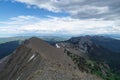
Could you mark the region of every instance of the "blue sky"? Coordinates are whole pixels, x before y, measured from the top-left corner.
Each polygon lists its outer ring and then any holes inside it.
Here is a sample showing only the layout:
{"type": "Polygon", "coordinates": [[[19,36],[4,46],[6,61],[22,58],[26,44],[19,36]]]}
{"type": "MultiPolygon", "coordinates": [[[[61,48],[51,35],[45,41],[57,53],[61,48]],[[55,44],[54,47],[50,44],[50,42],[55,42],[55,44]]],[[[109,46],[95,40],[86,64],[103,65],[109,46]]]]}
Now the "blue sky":
{"type": "Polygon", "coordinates": [[[31,8],[28,8],[25,4],[17,2],[6,1],[2,0],[0,3],[0,7],[1,5],[0,9],[1,13],[0,11],[0,18],[1,16],[0,21],[5,20],[7,20],[9,18],[22,15],[26,16],[29,15],[39,17],[43,17],[43,18],[49,15],[49,16],[53,16],[62,17],[70,15],[68,14],[63,12],[57,13],[52,12],[45,9],[42,9],[41,7],[41,9],[34,6],[31,6],[31,8]]]}
{"type": "Polygon", "coordinates": [[[104,0],[99,0],[101,1],[95,0],[0,0],[0,37],[17,36],[24,36],[29,34],[36,35],[82,35],[96,34],[120,34],[120,7],[119,5],[120,1],[118,0],[110,0],[105,2],[104,0]]]}

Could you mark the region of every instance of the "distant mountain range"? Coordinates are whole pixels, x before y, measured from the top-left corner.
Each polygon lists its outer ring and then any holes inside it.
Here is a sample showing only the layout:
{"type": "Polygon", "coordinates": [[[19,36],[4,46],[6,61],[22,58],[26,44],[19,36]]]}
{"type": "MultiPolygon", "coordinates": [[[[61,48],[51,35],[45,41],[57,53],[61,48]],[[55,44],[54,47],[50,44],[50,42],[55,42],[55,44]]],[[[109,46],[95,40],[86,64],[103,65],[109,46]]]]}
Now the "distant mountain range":
{"type": "Polygon", "coordinates": [[[86,36],[74,37],[70,38],[72,39],[67,40],[72,43],[79,43],[79,41],[86,42],[90,42],[103,47],[115,52],[120,52],[120,40],[108,37],[100,36],[88,36],[90,35],[86,36]]]}
{"type": "Polygon", "coordinates": [[[8,49],[11,48],[14,52],[10,54],[4,58],[0,60],[0,79],[5,80],[54,80],[120,80],[120,58],[119,60],[120,54],[120,40],[102,36],[92,36],[86,35],[88,36],[73,37],[69,39],[61,38],[46,38],[46,42],[38,38],[34,37],[21,42],[21,44],[19,44],[20,42],[10,42],[8,46],[5,42],[4,45],[8,47],[8,49]],[[14,45],[15,47],[11,46],[14,45]],[[16,50],[14,49],[17,48],[16,50]]]}
{"type": "MultiPolygon", "coordinates": [[[[69,36],[64,36],[66,37],[62,36],[63,37],[59,36],[37,36],[37,37],[42,39],[46,41],[55,42],[62,41],[66,40],[70,38],[69,36]]],[[[17,40],[23,41],[27,39],[31,38],[31,36],[19,36],[15,37],[10,37],[0,38],[0,43],[10,42],[11,41],[19,41],[17,40]]]]}

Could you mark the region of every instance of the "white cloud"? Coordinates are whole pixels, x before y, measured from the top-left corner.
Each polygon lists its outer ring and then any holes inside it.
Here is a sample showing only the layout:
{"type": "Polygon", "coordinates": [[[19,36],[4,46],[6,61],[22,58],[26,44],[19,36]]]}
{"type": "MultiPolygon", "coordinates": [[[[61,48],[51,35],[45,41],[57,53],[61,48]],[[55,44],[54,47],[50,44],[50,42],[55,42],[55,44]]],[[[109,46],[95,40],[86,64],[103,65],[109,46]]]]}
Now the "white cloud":
{"type": "Polygon", "coordinates": [[[115,19],[114,17],[117,16],[116,18],[118,18],[120,16],[119,11],[120,13],[120,5],[119,7],[120,1],[118,0],[105,0],[107,1],[103,0],[14,0],[12,1],[19,2],[27,4],[28,7],[28,4],[30,8],[30,5],[35,6],[39,8],[41,8],[54,12],[66,12],[70,14],[73,18],[80,18],[78,19],[85,18],[97,18],[112,19],[114,18],[115,19]]]}
{"type": "Polygon", "coordinates": [[[13,25],[20,25],[24,24],[22,25],[33,23],[41,20],[39,19],[41,18],[39,18],[32,16],[16,16],[18,17],[13,17],[9,19],[7,19],[9,20],[4,22],[2,21],[1,20],[0,24],[4,24],[13,25]]]}
{"type": "Polygon", "coordinates": [[[19,17],[14,17],[9,19],[9,21],[5,22],[0,22],[3,25],[0,25],[0,30],[1,34],[9,34],[7,35],[14,34],[25,34],[29,33],[38,34],[55,34],[53,35],[60,34],[67,34],[65,35],[70,34],[74,35],[83,34],[120,34],[120,30],[119,26],[117,21],[112,21],[108,20],[110,21],[100,20],[90,20],[92,19],[87,20],[73,19],[69,17],[60,18],[58,17],[41,18],[38,18],[34,16],[17,16],[19,17]]]}

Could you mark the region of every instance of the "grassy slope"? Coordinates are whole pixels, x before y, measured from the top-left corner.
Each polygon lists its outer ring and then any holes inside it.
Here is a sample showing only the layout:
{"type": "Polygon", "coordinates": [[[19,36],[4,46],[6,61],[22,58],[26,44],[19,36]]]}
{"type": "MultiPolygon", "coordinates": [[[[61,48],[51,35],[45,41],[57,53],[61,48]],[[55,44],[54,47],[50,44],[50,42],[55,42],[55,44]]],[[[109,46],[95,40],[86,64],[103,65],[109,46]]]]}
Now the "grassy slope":
{"type": "Polygon", "coordinates": [[[100,62],[95,61],[88,59],[89,60],[82,58],[82,57],[70,52],[66,50],[65,51],[70,58],[71,56],[71,58],[74,62],[79,68],[81,71],[85,71],[85,72],[94,74],[104,79],[105,80],[120,80],[120,75],[116,73],[113,72],[107,65],[107,64],[100,62]]]}

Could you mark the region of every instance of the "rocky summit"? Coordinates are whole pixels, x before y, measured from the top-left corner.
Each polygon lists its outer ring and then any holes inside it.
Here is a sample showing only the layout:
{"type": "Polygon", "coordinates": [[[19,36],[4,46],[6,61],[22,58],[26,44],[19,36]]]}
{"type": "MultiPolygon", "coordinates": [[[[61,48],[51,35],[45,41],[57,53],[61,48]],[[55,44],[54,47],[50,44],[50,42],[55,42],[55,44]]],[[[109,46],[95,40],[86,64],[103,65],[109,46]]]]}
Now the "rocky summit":
{"type": "Polygon", "coordinates": [[[0,60],[0,80],[102,80],[101,78],[97,77],[97,76],[90,73],[84,72],[82,72],[69,56],[65,53],[65,49],[63,48],[57,48],[38,38],[34,37],[31,38],[25,41],[11,54],[0,60]]]}

